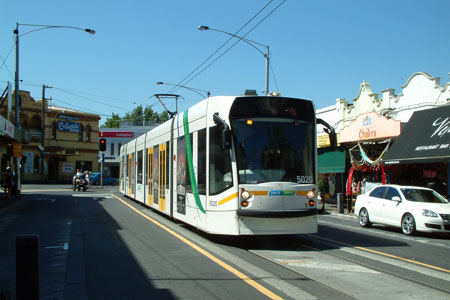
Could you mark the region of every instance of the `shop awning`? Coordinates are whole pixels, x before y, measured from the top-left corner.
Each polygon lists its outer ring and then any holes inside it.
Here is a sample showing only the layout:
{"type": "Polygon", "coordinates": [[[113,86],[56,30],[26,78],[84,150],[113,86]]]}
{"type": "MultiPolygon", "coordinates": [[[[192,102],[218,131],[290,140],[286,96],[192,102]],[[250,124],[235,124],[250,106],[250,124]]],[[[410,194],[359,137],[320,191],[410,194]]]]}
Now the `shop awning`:
{"type": "Polygon", "coordinates": [[[414,112],[402,133],[396,140],[387,152],[382,160],[383,164],[388,165],[407,163],[422,163],[446,161],[450,161],[450,106],[443,106],[441,107],[414,112]]]}
{"type": "Polygon", "coordinates": [[[345,152],[343,151],[335,151],[331,152],[324,152],[319,154],[318,157],[318,172],[321,173],[344,173],[345,171],[345,152]]]}

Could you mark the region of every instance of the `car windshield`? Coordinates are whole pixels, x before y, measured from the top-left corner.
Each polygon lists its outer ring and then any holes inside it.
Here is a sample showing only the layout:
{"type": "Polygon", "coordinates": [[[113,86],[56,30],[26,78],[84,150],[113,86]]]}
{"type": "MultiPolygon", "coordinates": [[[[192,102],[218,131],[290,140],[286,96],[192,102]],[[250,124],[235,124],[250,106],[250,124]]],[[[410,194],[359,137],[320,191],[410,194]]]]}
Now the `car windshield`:
{"type": "Polygon", "coordinates": [[[416,202],[437,203],[444,203],[448,204],[447,200],[445,199],[436,192],[432,190],[419,189],[409,188],[402,188],[400,189],[404,196],[407,200],[416,202]]]}
{"type": "Polygon", "coordinates": [[[255,118],[253,119],[237,119],[232,121],[232,126],[236,144],[237,163],[239,171],[239,179],[240,183],[252,184],[275,181],[285,181],[299,183],[314,183],[314,140],[313,136],[314,132],[314,125],[310,122],[301,121],[292,119],[276,118],[255,118]]]}

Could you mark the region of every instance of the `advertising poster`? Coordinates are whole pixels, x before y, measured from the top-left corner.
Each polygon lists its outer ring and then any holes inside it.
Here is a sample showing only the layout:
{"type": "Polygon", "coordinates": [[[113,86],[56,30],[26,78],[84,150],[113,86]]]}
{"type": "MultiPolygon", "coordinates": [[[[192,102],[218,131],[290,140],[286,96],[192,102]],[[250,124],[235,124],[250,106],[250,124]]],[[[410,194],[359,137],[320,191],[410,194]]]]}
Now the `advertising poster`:
{"type": "Polygon", "coordinates": [[[178,139],[177,148],[177,213],[186,214],[186,142],[184,137],[178,139]]]}
{"type": "Polygon", "coordinates": [[[159,201],[159,192],[158,194],[159,188],[159,146],[155,146],[154,148],[153,155],[153,203],[158,205],[159,201]]]}

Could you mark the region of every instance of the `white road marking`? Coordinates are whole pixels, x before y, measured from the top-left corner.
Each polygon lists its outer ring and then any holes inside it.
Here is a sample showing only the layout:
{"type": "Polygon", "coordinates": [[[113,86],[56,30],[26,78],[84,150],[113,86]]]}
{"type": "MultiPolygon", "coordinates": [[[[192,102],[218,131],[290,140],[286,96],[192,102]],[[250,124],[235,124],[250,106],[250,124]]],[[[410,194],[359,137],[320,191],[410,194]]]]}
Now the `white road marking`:
{"type": "Polygon", "coordinates": [[[94,198],[95,197],[99,197],[106,198],[111,196],[111,194],[72,194],[73,197],[90,197],[94,198]]]}
{"type": "Polygon", "coordinates": [[[316,262],[309,260],[298,261],[285,259],[277,259],[276,257],[276,261],[283,265],[295,266],[307,268],[322,269],[337,271],[348,272],[352,272],[371,273],[378,274],[379,272],[365,267],[354,264],[351,265],[347,264],[340,264],[321,262],[316,262]]]}

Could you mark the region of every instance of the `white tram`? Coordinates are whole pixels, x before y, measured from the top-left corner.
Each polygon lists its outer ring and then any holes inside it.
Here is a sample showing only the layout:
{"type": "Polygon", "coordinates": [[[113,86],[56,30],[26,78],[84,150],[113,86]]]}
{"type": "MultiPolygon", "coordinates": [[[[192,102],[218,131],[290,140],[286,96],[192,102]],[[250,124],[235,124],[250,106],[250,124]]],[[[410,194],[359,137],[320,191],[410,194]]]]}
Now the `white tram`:
{"type": "Polygon", "coordinates": [[[127,196],[169,216],[212,234],[239,235],[262,235],[312,233],[317,232],[317,175],[316,118],[313,103],[307,100],[274,96],[221,96],[206,99],[143,135],[122,146],[120,150],[120,191],[127,196]]]}

